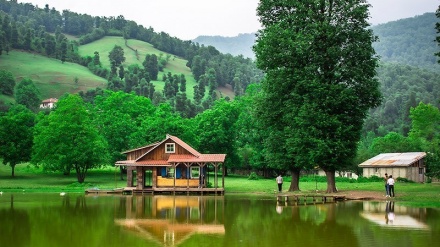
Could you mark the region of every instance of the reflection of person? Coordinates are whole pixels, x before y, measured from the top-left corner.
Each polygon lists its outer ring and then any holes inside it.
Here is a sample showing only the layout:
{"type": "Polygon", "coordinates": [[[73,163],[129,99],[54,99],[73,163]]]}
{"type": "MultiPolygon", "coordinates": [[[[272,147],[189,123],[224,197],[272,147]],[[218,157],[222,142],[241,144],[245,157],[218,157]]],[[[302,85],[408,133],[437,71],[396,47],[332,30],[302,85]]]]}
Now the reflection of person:
{"type": "Polygon", "coordinates": [[[276,212],[279,214],[281,214],[283,210],[283,207],[278,205],[276,207],[276,212]]]}
{"type": "Polygon", "coordinates": [[[277,175],[279,176],[276,178],[276,180],[278,187],[278,191],[281,192],[282,190],[283,179],[281,175],[277,175]]]}
{"type": "Polygon", "coordinates": [[[389,193],[388,180],[387,182],[388,178],[388,174],[386,172],[384,178],[385,185],[386,197],[389,197],[389,193]]]}
{"type": "Polygon", "coordinates": [[[391,224],[393,223],[395,218],[394,209],[394,202],[392,201],[387,201],[386,208],[386,213],[385,217],[386,221],[386,224],[391,223],[391,224]]]}
{"type": "Polygon", "coordinates": [[[392,179],[392,175],[389,175],[389,177],[387,181],[388,185],[389,195],[390,197],[394,197],[395,196],[394,189],[394,184],[395,182],[393,178],[392,179]]]}

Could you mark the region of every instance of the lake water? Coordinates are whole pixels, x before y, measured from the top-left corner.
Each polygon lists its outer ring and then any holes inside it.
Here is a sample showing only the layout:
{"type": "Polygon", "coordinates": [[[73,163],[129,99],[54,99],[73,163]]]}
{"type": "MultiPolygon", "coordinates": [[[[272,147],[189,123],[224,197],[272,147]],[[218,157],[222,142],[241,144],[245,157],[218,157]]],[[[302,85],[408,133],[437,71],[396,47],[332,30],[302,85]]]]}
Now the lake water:
{"type": "Polygon", "coordinates": [[[331,246],[354,247],[358,246],[373,247],[440,246],[440,209],[404,207],[397,202],[366,202],[352,201],[334,203],[285,206],[284,203],[277,205],[275,196],[241,196],[237,195],[213,196],[87,196],[80,194],[68,194],[62,197],[58,194],[12,193],[3,193],[0,197],[0,247],[89,247],[186,246],[256,246],[296,246],[300,247],[331,246]]]}

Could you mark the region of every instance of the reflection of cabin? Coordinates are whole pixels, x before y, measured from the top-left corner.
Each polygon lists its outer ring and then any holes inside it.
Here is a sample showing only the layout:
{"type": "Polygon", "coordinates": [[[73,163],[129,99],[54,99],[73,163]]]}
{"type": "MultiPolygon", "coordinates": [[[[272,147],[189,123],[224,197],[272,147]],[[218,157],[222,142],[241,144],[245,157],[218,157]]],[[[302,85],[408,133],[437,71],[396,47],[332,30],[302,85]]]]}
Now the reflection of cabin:
{"type": "Polygon", "coordinates": [[[425,208],[406,207],[402,205],[395,205],[395,201],[387,201],[386,203],[368,202],[363,202],[363,212],[361,212],[361,216],[366,219],[374,223],[379,225],[388,227],[405,228],[423,230],[429,229],[429,227],[426,223],[427,213],[425,208]],[[392,219],[388,216],[391,214],[393,215],[392,219]]]}
{"type": "Polygon", "coordinates": [[[54,98],[51,98],[43,100],[41,104],[40,103],[40,108],[46,109],[45,108],[51,109],[52,108],[53,108],[58,101],[58,99],[54,98]]]}
{"type": "Polygon", "coordinates": [[[197,193],[224,193],[224,180],[225,168],[223,164],[226,154],[201,154],[190,146],[175,136],[167,135],[165,140],[124,152],[122,153],[127,155],[127,160],[116,162],[116,166],[127,166],[127,186],[126,190],[130,190],[134,193],[139,193],[184,192],[188,193],[192,192],[197,193]],[[213,182],[209,181],[208,171],[213,171],[213,182]],[[219,187],[219,172],[221,175],[221,187],[219,187]]]}
{"type": "Polygon", "coordinates": [[[385,174],[391,175],[395,178],[401,177],[416,182],[425,182],[425,164],[424,159],[427,153],[421,152],[411,152],[409,153],[383,153],[376,156],[358,165],[363,169],[363,174],[366,178],[374,175],[382,178],[385,174]]]}
{"type": "Polygon", "coordinates": [[[125,217],[115,220],[116,224],[120,225],[126,230],[162,246],[178,246],[190,238],[193,234],[225,235],[225,229],[223,224],[224,216],[224,202],[223,197],[181,196],[135,196],[133,197],[121,197],[121,205],[125,204],[126,213],[125,217]]]}

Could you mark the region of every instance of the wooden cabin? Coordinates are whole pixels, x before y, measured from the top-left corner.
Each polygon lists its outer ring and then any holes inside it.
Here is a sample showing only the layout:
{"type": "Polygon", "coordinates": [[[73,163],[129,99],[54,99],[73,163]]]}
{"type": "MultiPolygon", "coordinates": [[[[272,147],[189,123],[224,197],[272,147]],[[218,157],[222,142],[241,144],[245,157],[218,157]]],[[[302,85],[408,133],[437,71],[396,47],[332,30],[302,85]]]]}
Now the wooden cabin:
{"type": "Polygon", "coordinates": [[[397,177],[405,178],[412,181],[421,183],[425,182],[425,173],[426,171],[425,162],[426,152],[410,152],[408,153],[383,153],[376,156],[358,165],[363,169],[363,177],[369,177],[374,175],[380,177],[384,177],[385,173],[392,175],[394,179],[399,178],[397,177]]]}
{"type": "Polygon", "coordinates": [[[178,192],[185,193],[213,193],[224,194],[224,179],[225,169],[224,162],[226,154],[202,154],[175,136],[167,135],[164,140],[145,146],[123,152],[127,156],[126,160],[116,162],[115,166],[125,166],[127,169],[127,186],[124,190],[136,193],[174,193],[178,192]],[[221,175],[221,186],[218,180],[221,175]]]}

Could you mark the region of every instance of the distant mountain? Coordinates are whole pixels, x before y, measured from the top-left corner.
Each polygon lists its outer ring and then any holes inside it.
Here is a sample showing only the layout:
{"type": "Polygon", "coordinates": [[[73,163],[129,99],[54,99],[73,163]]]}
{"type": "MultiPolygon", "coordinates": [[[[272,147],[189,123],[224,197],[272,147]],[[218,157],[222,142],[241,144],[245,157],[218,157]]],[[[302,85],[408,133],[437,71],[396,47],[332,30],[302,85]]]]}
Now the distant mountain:
{"type": "Polygon", "coordinates": [[[235,56],[242,55],[245,57],[254,59],[255,56],[252,50],[253,45],[255,40],[255,33],[249,33],[247,34],[240,34],[234,37],[212,36],[200,36],[193,40],[192,41],[206,46],[210,45],[216,48],[223,53],[228,53],[235,56]]]}
{"type": "Polygon", "coordinates": [[[377,42],[373,45],[377,53],[381,57],[381,61],[397,63],[438,71],[439,68],[434,53],[438,52],[439,49],[435,40],[436,35],[435,24],[438,20],[434,13],[426,13],[422,15],[390,22],[372,27],[373,33],[379,37],[379,42],[377,42]]]}
{"type": "MultiPolygon", "coordinates": [[[[434,13],[426,13],[422,15],[390,22],[371,27],[375,35],[379,36],[379,41],[373,45],[382,62],[390,62],[413,66],[438,71],[437,58],[433,55],[440,50],[434,41],[436,36],[435,23],[438,21],[434,13]]],[[[255,33],[241,34],[235,37],[209,36],[200,36],[192,41],[201,44],[215,46],[221,53],[229,53],[233,55],[242,55],[254,59],[255,56],[252,50],[255,40],[255,33]]]]}

